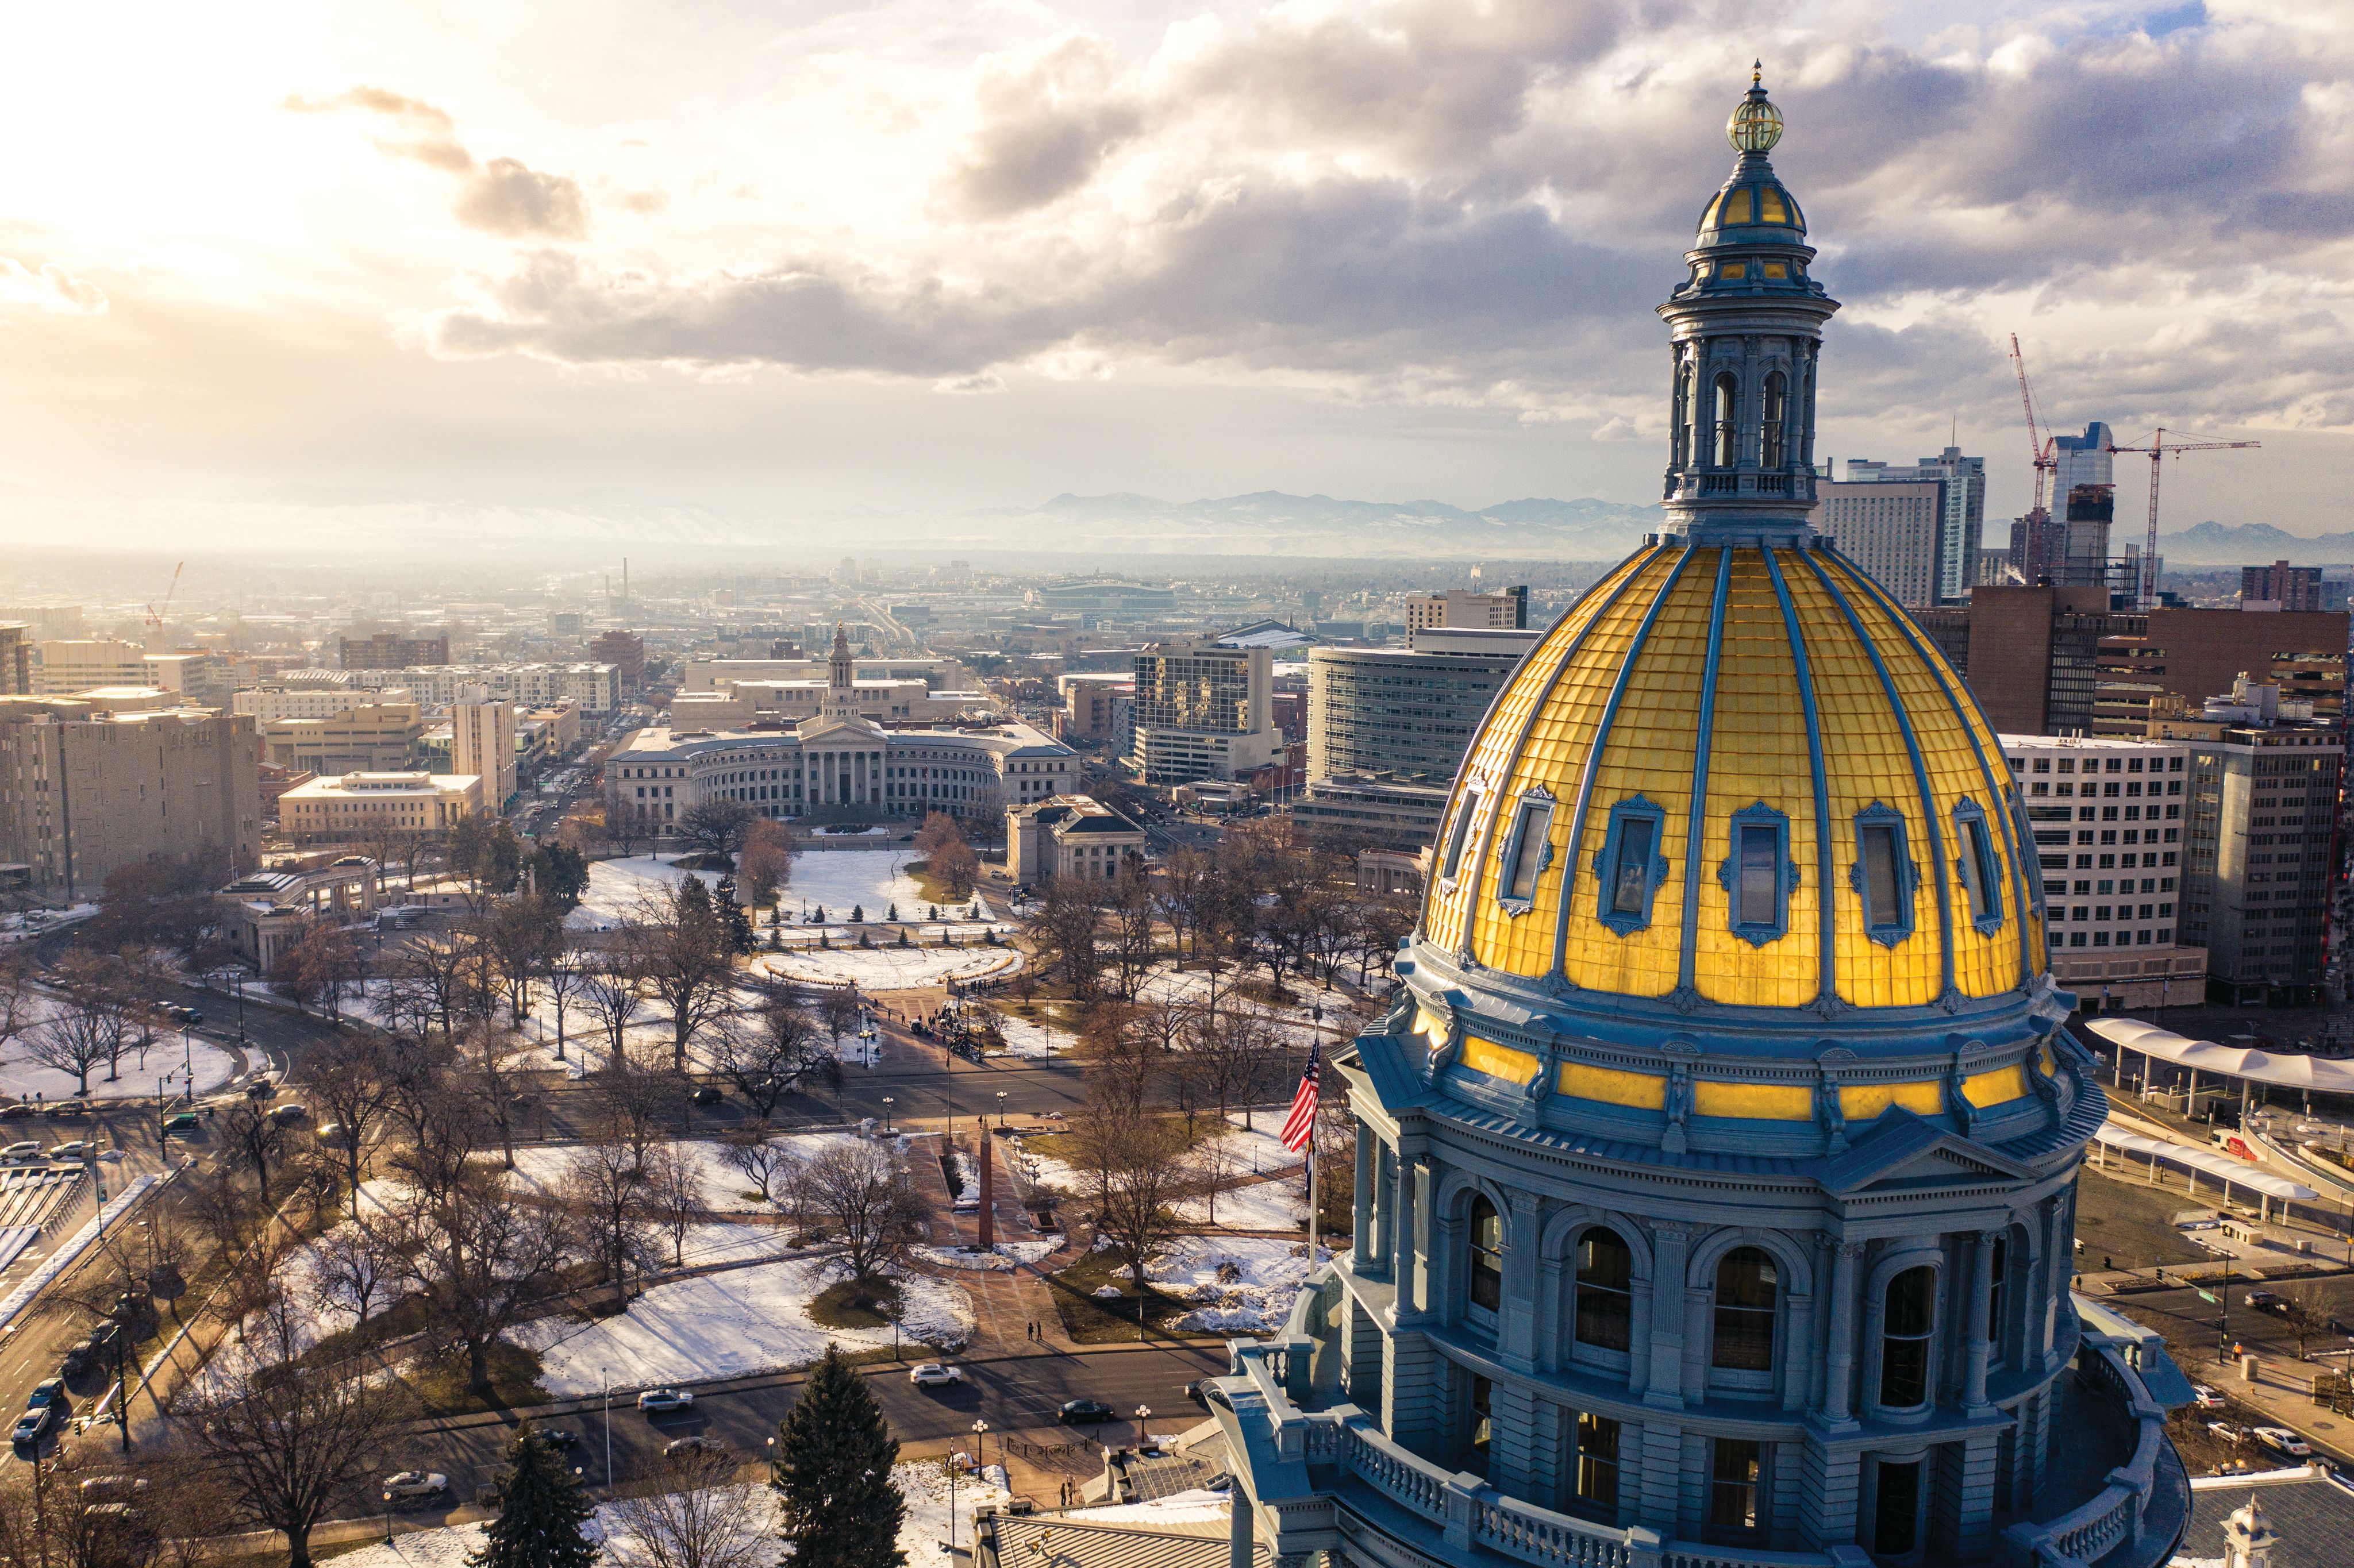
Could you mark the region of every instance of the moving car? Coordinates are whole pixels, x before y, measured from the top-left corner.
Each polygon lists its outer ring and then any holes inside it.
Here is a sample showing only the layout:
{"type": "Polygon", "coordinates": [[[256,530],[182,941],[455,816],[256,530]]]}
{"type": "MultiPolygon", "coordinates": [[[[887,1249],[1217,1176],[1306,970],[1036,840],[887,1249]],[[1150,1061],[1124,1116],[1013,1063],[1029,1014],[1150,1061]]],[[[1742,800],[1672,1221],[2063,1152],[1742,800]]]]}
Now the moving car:
{"type": "Polygon", "coordinates": [[[696,1087],[690,1097],[695,1106],[707,1106],[721,1102],[725,1097],[724,1091],[714,1086],[705,1085],[696,1087]]]}
{"type": "Polygon", "coordinates": [[[2278,1426],[2262,1426],[2253,1428],[2251,1435],[2259,1444],[2278,1454],[2299,1458],[2309,1457],[2312,1451],[2308,1444],[2291,1429],[2278,1426]]]}
{"type": "Polygon", "coordinates": [[[282,1124],[294,1122],[305,1118],[309,1113],[304,1106],[293,1102],[275,1107],[268,1115],[271,1121],[282,1124]]]}
{"type": "Polygon", "coordinates": [[[671,1388],[655,1388],[642,1391],[637,1395],[636,1405],[642,1412],[652,1413],[691,1407],[695,1401],[692,1391],[671,1388]]]}
{"type": "Polygon", "coordinates": [[[20,1456],[27,1456],[62,1422],[64,1412],[61,1401],[29,1408],[21,1415],[12,1430],[11,1442],[20,1456]]]}
{"type": "Polygon", "coordinates": [[[666,1456],[695,1452],[707,1452],[722,1454],[727,1452],[726,1446],[717,1438],[700,1434],[696,1434],[675,1439],[664,1445],[662,1452],[666,1456]]]}
{"type": "Polygon", "coordinates": [[[938,1386],[964,1382],[964,1375],[961,1368],[939,1362],[928,1362],[915,1365],[910,1372],[910,1382],[917,1386],[938,1386]]]}
{"type": "Polygon", "coordinates": [[[0,1148],[0,1161],[10,1162],[23,1162],[41,1160],[45,1157],[42,1146],[36,1141],[21,1141],[0,1148]]]}
{"type": "Polygon", "coordinates": [[[85,1140],[73,1140],[54,1145],[48,1151],[48,1158],[53,1160],[77,1161],[90,1158],[90,1145],[85,1140]]]}
{"type": "Polygon", "coordinates": [[[61,1403],[70,1406],[63,1379],[52,1378],[37,1384],[28,1397],[27,1408],[36,1408],[54,1403],[61,1403]]]}
{"type": "Polygon", "coordinates": [[[1089,1399],[1077,1399],[1062,1404],[1057,1412],[1057,1421],[1062,1424],[1095,1423],[1113,1419],[1116,1414],[1111,1406],[1102,1402],[1089,1399]]]}
{"type": "Polygon", "coordinates": [[[2195,1407],[2201,1410],[2217,1410],[2223,1407],[2224,1401],[2218,1392],[2209,1385],[2198,1384],[2193,1389],[2195,1407]]]}
{"type": "Polygon", "coordinates": [[[0,1109],[0,1120],[8,1120],[29,1119],[36,1115],[35,1107],[28,1104],[13,1104],[0,1109]]]}
{"type": "Polygon", "coordinates": [[[2287,1300],[2277,1293],[2267,1290],[2253,1290],[2246,1294],[2245,1304],[2249,1307],[2270,1313],[2278,1313],[2287,1307],[2287,1300]]]}
{"type": "Polygon", "coordinates": [[[566,1429],[546,1429],[537,1434],[540,1439],[557,1450],[567,1450],[578,1446],[583,1440],[578,1433],[566,1429]]]}
{"type": "Polygon", "coordinates": [[[441,1473],[413,1470],[406,1470],[387,1477],[383,1483],[383,1490],[396,1499],[433,1496],[448,1489],[448,1478],[441,1473]]]}
{"type": "Polygon", "coordinates": [[[195,1112],[182,1112],[172,1116],[166,1122],[164,1128],[164,1135],[168,1136],[174,1133],[193,1134],[198,1130],[201,1125],[201,1119],[195,1112]]]}
{"type": "Polygon", "coordinates": [[[123,1493],[137,1493],[148,1489],[149,1483],[146,1478],[120,1474],[89,1476],[79,1483],[79,1490],[86,1499],[95,1500],[107,1496],[123,1493]]]}
{"type": "Polygon", "coordinates": [[[102,1366],[108,1362],[121,1330],[119,1325],[111,1322],[102,1322],[94,1329],[90,1336],[69,1347],[62,1359],[60,1370],[66,1377],[72,1377],[94,1366],[102,1366]]]}

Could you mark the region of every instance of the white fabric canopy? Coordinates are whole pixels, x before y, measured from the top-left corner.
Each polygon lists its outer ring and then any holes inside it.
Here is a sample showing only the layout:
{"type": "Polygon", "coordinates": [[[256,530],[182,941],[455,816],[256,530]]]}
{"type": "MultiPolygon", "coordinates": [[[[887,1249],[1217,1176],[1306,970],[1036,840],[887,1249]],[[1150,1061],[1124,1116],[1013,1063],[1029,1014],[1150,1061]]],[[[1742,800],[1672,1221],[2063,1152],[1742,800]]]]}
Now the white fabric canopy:
{"type": "Polygon", "coordinates": [[[2192,1039],[2146,1022],[2124,1017],[2093,1019],[2085,1027],[2123,1050],[2139,1053],[2187,1069],[2296,1089],[2354,1095],[2354,1064],[2295,1054],[2275,1054],[2192,1039]]]}
{"type": "Polygon", "coordinates": [[[2104,1146],[2140,1157],[2168,1160],[2231,1185],[2239,1186],[2274,1199],[2309,1201],[2318,1198],[2317,1191],[2283,1177],[2273,1175],[2236,1159],[2205,1150],[2154,1139],[2126,1130],[2114,1121],[2105,1121],[2094,1137],[2104,1146]]]}

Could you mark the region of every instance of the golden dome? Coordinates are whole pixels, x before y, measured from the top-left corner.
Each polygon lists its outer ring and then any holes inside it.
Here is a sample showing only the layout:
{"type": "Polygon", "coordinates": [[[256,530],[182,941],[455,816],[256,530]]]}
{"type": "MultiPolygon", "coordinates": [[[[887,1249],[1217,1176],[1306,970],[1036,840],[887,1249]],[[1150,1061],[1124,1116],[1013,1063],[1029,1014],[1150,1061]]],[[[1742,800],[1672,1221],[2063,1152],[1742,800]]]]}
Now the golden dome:
{"type": "Polygon", "coordinates": [[[1674,536],[1639,551],[1601,580],[1545,635],[1491,707],[1450,796],[1423,915],[1421,940],[1462,966],[1596,995],[1766,1009],[1984,1009],[1987,999],[2031,991],[2047,969],[2036,862],[1998,739],[1956,671],[1882,589],[1828,545],[1690,544],[1674,536]]]}

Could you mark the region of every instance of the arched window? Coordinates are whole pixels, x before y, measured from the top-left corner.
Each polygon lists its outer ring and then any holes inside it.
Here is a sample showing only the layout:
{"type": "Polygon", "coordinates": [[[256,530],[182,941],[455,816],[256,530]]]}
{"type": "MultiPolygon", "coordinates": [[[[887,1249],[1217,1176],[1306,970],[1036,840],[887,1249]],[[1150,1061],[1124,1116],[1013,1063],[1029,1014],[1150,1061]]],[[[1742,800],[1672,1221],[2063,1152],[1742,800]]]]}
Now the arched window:
{"type": "Polygon", "coordinates": [[[1729,372],[1718,376],[1714,381],[1712,415],[1714,431],[1714,465],[1720,468],[1734,468],[1737,463],[1738,386],[1735,377],[1729,372]]]}
{"type": "Polygon", "coordinates": [[[1782,372],[1770,373],[1765,384],[1762,433],[1761,466],[1768,471],[1782,469],[1786,463],[1785,431],[1787,407],[1787,381],[1782,372]]]}
{"type": "Polygon", "coordinates": [[[1730,1370],[1770,1372],[1773,1367],[1777,1275],[1770,1255],[1755,1247],[1742,1247],[1729,1254],[1718,1266],[1716,1282],[1712,1365],[1730,1370]]]}
{"type": "Polygon", "coordinates": [[[1883,1315],[1879,1404],[1891,1411],[1914,1408],[1927,1403],[1935,1308],[1935,1271],[1923,1266],[1899,1274],[1887,1287],[1883,1315]]]}
{"type": "Polygon", "coordinates": [[[1504,1241],[1500,1215],[1493,1204],[1482,1195],[1473,1199],[1469,1216],[1469,1304],[1493,1313],[1500,1308],[1504,1241]]]}
{"type": "Polygon", "coordinates": [[[1680,470],[1688,464],[1690,426],[1691,416],[1692,370],[1688,363],[1679,366],[1675,376],[1673,396],[1673,426],[1671,433],[1671,466],[1680,470]]]}
{"type": "Polygon", "coordinates": [[[1624,1351],[1630,1348],[1632,1253],[1624,1240],[1612,1230],[1598,1227],[1586,1231],[1580,1239],[1576,1251],[1575,1335],[1577,1343],[1603,1350],[1624,1351]]]}

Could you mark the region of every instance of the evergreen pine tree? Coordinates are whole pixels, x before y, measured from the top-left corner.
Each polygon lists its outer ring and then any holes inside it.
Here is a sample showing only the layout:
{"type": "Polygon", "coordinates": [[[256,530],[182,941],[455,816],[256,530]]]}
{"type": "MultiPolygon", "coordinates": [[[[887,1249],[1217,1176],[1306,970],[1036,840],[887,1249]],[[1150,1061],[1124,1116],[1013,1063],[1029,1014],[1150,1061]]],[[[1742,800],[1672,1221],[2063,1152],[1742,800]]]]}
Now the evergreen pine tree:
{"type": "Polygon", "coordinates": [[[900,1449],[870,1388],[839,1350],[830,1346],[780,1427],[770,1483],[779,1495],[784,1538],[793,1545],[792,1568],[903,1568],[905,1558],[896,1542],[907,1508],[891,1475],[900,1449]]]}
{"type": "Polygon", "coordinates": [[[748,955],[755,949],[757,938],[748,913],[739,902],[739,893],[732,873],[720,876],[714,893],[716,912],[727,934],[730,950],[738,955],[748,955]]]}
{"type": "Polygon", "coordinates": [[[483,1545],[465,1560],[470,1568],[588,1568],[598,1556],[599,1547],[582,1537],[581,1527],[595,1512],[579,1482],[557,1448],[539,1436],[527,1421],[507,1449],[507,1471],[499,1483],[500,1513],[487,1527],[483,1545]]]}

